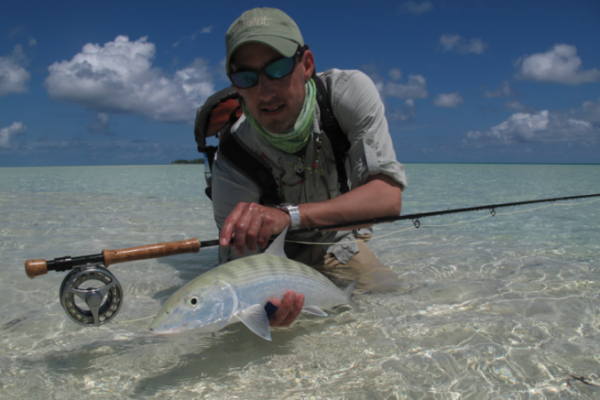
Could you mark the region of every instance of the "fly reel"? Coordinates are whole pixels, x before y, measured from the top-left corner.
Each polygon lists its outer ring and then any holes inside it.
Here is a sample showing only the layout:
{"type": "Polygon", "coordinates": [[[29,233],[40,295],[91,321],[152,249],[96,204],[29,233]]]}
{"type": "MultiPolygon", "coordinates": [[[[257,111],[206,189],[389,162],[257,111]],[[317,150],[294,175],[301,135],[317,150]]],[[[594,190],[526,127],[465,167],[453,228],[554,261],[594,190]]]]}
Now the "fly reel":
{"type": "Polygon", "coordinates": [[[112,320],[118,313],[123,301],[123,293],[121,285],[113,274],[108,269],[101,265],[84,265],[75,269],[68,274],[63,281],[59,293],[61,304],[66,313],[74,322],[86,326],[99,326],[112,320]],[[95,281],[91,286],[83,285],[89,281],[95,281]]]}

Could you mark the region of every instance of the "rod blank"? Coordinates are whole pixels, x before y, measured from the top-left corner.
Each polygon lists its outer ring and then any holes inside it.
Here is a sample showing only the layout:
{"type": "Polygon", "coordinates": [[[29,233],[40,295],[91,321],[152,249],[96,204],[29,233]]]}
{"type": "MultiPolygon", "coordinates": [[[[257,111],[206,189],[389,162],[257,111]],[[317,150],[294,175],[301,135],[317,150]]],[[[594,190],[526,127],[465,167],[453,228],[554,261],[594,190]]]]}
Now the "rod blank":
{"type": "MultiPolygon", "coordinates": [[[[202,247],[209,247],[219,245],[219,240],[200,241],[194,238],[188,240],[173,242],[168,242],[115,250],[105,250],[100,254],[77,257],[64,257],[51,260],[26,260],[25,265],[25,270],[28,277],[32,279],[37,276],[46,274],[49,270],[62,271],[70,270],[79,265],[102,263],[107,266],[118,263],[157,258],[186,253],[198,253],[202,247]]],[[[417,221],[421,218],[458,213],[486,210],[494,210],[498,208],[519,206],[523,205],[547,202],[563,201],[596,197],[600,197],[600,194],[585,195],[526,201],[447,210],[398,216],[383,217],[346,223],[300,229],[292,231],[296,233],[313,232],[338,229],[362,225],[369,225],[402,220],[410,220],[417,221]]]]}

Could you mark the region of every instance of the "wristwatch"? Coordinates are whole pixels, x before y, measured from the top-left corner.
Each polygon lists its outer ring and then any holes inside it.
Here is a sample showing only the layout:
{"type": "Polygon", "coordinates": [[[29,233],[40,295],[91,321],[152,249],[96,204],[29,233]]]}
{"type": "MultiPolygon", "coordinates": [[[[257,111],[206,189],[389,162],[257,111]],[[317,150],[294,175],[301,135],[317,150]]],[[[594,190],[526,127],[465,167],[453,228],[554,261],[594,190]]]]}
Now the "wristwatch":
{"type": "Polygon", "coordinates": [[[300,229],[300,214],[298,205],[287,203],[283,203],[276,206],[277,209],[287,212],[290,216],[291,221],[290,228],[291,230],[300,229]]]}

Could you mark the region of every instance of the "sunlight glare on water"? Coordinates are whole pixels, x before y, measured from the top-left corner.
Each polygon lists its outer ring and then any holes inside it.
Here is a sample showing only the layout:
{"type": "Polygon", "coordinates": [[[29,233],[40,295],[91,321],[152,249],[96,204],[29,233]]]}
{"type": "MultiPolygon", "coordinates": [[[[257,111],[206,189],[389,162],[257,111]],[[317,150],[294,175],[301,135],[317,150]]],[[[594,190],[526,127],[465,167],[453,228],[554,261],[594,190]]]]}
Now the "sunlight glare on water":
{"type": "MultiPolygon", "coordinates": [[[[124,305],[114,322],[95,329],[74,324],[64,313],[57,295],[65,272],[53,272],[30,281],[23,271],[24,260],[97,254],[104,250],[194,238],[209,240],[217,238],[210,201],[204,196],[203,165],[166,166],[17,168],[0,168],[0,339],[0,398],[151,398],[262,399],[266,398],[405,399],[598,398],[600,394],[600,202],[572,201],[532,210],[542,205],[497,209],[496,216],[470,223],[442,227],[438,226],[476,220],[490,214],[486,211],[422,219],[421,227],[375,239],[368,243],[383,263],[390,265],[403,282],[399,290],[391,293],[358,293],[353,298],[357,306],[337,309],[327,318],[304,316],[291,328],[273,330],[273,342],[266,342],[238,323],[213,336],[191,332],[171,337],[156,337],[147,332],[150,319],[171,294],[217,261],[216,248],[205,248],[199,253],[115,265],[110,268],[124,287],[124,305]]],[[[409,187],[404,193],[403,214],[600,192],[600,166],[406,164],[409,187]]],[[[411,221],[375,226],[375,237],[412,227],[411,221]]]]}

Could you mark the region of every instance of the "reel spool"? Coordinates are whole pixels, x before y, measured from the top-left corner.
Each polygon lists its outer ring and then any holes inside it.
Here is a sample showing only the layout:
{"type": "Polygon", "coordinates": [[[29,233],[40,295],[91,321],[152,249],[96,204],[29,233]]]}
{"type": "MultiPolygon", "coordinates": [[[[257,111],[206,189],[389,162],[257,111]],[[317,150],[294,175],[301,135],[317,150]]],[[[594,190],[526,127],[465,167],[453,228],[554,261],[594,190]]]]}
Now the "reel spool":
{"type": "Polygon", "coordinates": [[[62,283],[59,294],[62,307],[70,318],[77,323],[86,326],[99,326],[108,322],[114,318],[118,313],[122,304],[123,298],[123,293],[121,285],[116,278],[108,269],[101,265],[86,265],[77,268],[70,272],[65,278],[62,283]],[[98,284],[105,284],[98,287],[92,287],[82,288],[83,284],[88,281],[94,281],[98,284]]]}

